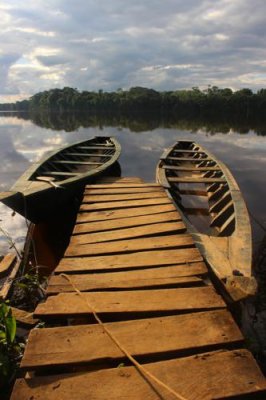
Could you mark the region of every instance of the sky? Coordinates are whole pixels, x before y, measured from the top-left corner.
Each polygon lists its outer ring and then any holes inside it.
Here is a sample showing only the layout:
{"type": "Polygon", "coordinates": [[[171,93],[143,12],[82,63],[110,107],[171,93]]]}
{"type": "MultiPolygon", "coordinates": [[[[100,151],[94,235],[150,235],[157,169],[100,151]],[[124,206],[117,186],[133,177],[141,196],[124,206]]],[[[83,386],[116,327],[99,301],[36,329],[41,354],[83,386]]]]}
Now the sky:
{"type": "Polygon", "coordinates": [[[68,86],[83,90],[97,90],[114,91],[119,88],[127,89],[134,86],[140,86],[163,90],[189,89],[195,85],[203,89],[211,85],[236,89],[248,87],[255,91],[266,86],[266,0],[99,0],[0,0],[0,102],[9,102],[27,98],[37,92],[57,87],[61,88],[68,86]]]}

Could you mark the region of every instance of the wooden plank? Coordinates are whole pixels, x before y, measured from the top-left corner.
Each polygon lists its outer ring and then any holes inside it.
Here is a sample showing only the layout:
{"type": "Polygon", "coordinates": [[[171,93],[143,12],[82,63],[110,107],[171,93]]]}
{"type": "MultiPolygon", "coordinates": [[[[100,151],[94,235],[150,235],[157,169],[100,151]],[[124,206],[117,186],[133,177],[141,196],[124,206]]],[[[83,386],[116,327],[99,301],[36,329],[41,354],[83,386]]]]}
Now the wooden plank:
{"type": "Polygon", "coordinates": [[[92,157],[102,158],[107,157],[113,157],[113,154],[110,155],[110,154],[89,153],[85,152],[84,153],[74,152],[67,152],[69,153],[64,153],[64,156],[75,156],[92,157]]]}
{"type": "Polygon", "coordinates": [[[110,241],[128,239],[143,237],[165,233],[172,234],[177,232],[182,233],[186,230],[184,223],[181,221],[176,222],[172,222],[158,223],[152,224],[136,227],[128,228],[106,231],[95,233],[91,233],[75,235],[71,237],[70,243],[73,244],[100,243],[110,241]]]}
{"type": "Polygon", "coordinates": [[[135,226],[149,225],[154,223],[176,221],[180,221],[181,219],[180,215],[175,211],[171,212],[152,215],[146,216],[137,216],[126,218],[122,218],[108,221],[90,222],[79,224],[76,225],[73,232],[75,234],[85,232],[90,232],[105,231],[113,229],[125,228],[135,226]]]}
{"type": "Polygon", "coordinates": [[[97,183],[144,183],[144,182],[141,178],[133,176],[124,177],[112,176],[104,176],[97,179],[97,183]]]}
{"type": "Polygon", "coordinates": [[[164,158],[161,160],[165,160],[166,163],[168,160],[179,161],[184,161],[197,162],[201,163],[202,162],[209,161],[213,161],[213,159],[211,158],[201,158],[185,157],[176,157],[168,156],[168,157],[164,159],[164,158]]]}
{"type": "Polygon", "coordinates": [[[165,289],[148,290],[103,292],[83,292],[82,297],[76,293],[61,293],[55,296],[48,297],[45,303],[39,303],[33,315],[38,318],[65,317],[88,315],[92,314],[89,304],[93,307],[96,312],[100,314],[125,314],[145,315],[146,313],[161,314],[185,311],[201,310],[225,308],[225,304],[221,297],[214,291],[213,287],[195,287],[191,288],[165,289]]]}
{"type": "Polygon", "coordinates": [[[121,182],[123,183],[119,183],[99,184],[92,184],[86,185],[86,189],[105,189],[126,188],[124,187],[131,188],[150,188],[154,187],[161,188],[161,185],[156,183],[125,183],[121,182]]]}
{"type": "Polygon", "coordinates": [[[63,171],[65,172],[55,171],[47,171],[47,170],[43,172],[47,175],[65,176],[77,176],[81,173],[75,172],[71,172],[63,171]]]}
{"type": "Polygon", "coordinates": [[[147,193],[151,193],[160,191],[164,191],[164,189],[163,188],[155,187],[139,188],[129,187],[131,188],[126,187],[123,187],[119,188],[113,188],[115,189],[110,188],[106,189],[107,188],[102,189],[98,188],[99,189],[85,189],[84,194],[86,195],[90,195],[115,194],[128,194],[147,193]]]}
{"type": "Polygon", "coordinates": [[[182,167],[174,165],[163,165],[162,167],[163,169],[179,171],[185,172],[188,171],[196,171],[200,172],[209,171],[219,171],[222,170],[218,167],[201,167],[193,166],[195,167],[186,166],[182,166],[182,167]]]}
{"type": "Polygon", "coordinates": [[[175,153],[187,153],[198,154],[202,154],[206,155],[206,152],[204,151],[197,150],[181,149],[175,149],[175,147],[172,151],[175,153]]]}
{"type": "MultiPolygon", "coordinates": [[[[163,357],[167,354],[172,353],[176,355],[181,352],[188,351],[198,352],[205,348],[210,349],[214,346],[224,347],[228,344],[234,344],[243,342],[243,337],[240,331],[229,312],[225,310],[218,310],[184,315],[109,323],[105,325],[126,349],[135,357],[145,356],[145,358],[155,355],[163,357]]],[[[103,330],[101,325],[90,325],[74,326],[32,330],[29,336],[28,343],[21,364],[22,369],[31,370],[46,366],[52,367],[70,365],[79,365],[85,363],[93,363],[103,361],[118,360],[125,357],[123,353],[103,330]]]]}
{"type": "Polygon", "coordinates": [[[63,160],[59,160],[57,161],[53,161],[53,163],[58,164],[66,164],[83,165],[100,165],[103,163],[99,162],[98,163],[94,162],[84,161],[79,161],[63,160]]]}
{"type": "Polygon", "coordinates": [[[126,201],[109,202],[97,204],[81,204],[80,209],[80,211],[94,211],[101,210],[116,209],[127,208],[145,206],[152,205],[156,205],[171,204],[171,202],[169,198],[165,195],[160,198],[150,199],[126,201]]]}
{"type": "Polygon", "coordinates": [[[110,201],[111,202],[115,201],[134,200],[148,199],[157,198],[165,198],[166,196],[165,192],[162,190],[158,191],[156,191],[149,193],[145,193],[123,194],[118,194],[106,195],[103,193],[100,195],[96,195],[90,194],[83,197],[82,203],[91,203],[98,202],[96,203],[102,202],[106,202],[110,201]]]}
{"type": "Polygon", "coordinates": [[[226,182],[225,178],[211,178],[193,177],[167,177],[167,179],[169,182],[182,183],[226,183],[226,182]]]}
{"type": "Polygon", "coordinates": [[[112,242],[106,242],[103,247],[102,243],[92,244],[85,244],[81,246],[71,245],[67,247],[64,257],[81,256],[89,255],[90,256],[102,254],[105,255],[113,253],[122,253],[135,251],[150,250],[172,248],[194,247],[194,241],[190,235],[172,235],[168,236],[148,237],[144,239],[134,239],[124,240],[112,242]]]}
{"type": "Polygon", "coordinates": [[[16,277],[21,265],[21,261],[19,260],[18,259],[13,267],[10,271],[0,291],[0,299],[6,300],[4,299],[6,299],[8,295],[14,280],[16,277]]]}
{"type": "Polygon", "coordinates": [[[115,146],[113,145],[105,145],[89,146],[81,146],[83,145],[75,147],[79,149],[97,150],[115,150],[115,146]]]}
{"type": "MultiPolygon", "coordinates": [[[[200,278],[193,276],[197,274],[199,275],[207,273],[207,269],[203,262],[201,263],[193,263],[188,267],[187,265],[166,267],[151,268],[138,270],[134,270],[104,273],[86,274],[71,275],[71,280],[77,288],[81,291],[110,290],[117,289],[121,290],[128,289],[132,289],[164,287],[181,287],[199,285],[203,282],[200,278]]],[[[73,287],[67,279],[61,275],[54,275],[50,278],[47,290],[48,295],[74,291],[73,287]]]]}
{"type": "Polygon", "coordinates": [[[160,214],[162,213],[176,211],[175,205],[171,204],[166,205],[148,206],[138,207],[134,207],[127,209],[118,210],[112,209],[114,210],[101,211],[85,212],[81,212],[77,214],[77,223],[92,221],[106,221],[115,219],[124,218],[135,216],[140,216],[160,214]]]}
{"type": "MultiPolygon", "coordinates": [[[[250,394],[250,398],[257,399],[256,393],[263,392],[266,396],[266,380],[249,351],[242,349],[230,351],[217,351],[171,360],[145,364],[147,370],[174,390],[188,400],[202,400],[225,399],[230,396],[250,394]]],[[[133,367],[121,367],[77,374],[72,374],[41,376],[27,379],[23,378],[17,380],[11,396],[11,400],[47,399],[52,400],[86,400],[90,399],[97,400],[134,400],[138,399],[153,400],[163,399],[168,400],[173,399],[173,395],[153,382],[145,378],[133,367]]],[[[263,399],[263,393],[260,398],[263,399]]]]}
{"type": "Polygon", "coordinates": [[[9,253],[8,255],[7,253],[1,261],[0,264],[0,277],[6,276],[9,272],[12,267],[13,267],[16,261],[16,255],[14,254],[9,253]]]}
{"type": "Polygon", "coordinates": [[[74,271],[83,271],[98,270],[124,268],[133,268],[150,267],[162,265],[175,265],[185,263],[202,261],[202,257],[197,248],[188,248],[186,249],[170,249],[164,250],[144,251],[122,254],[106,256],[102,256],[63,258],[59,263],[55,270],[56,273],[74,271]]]}

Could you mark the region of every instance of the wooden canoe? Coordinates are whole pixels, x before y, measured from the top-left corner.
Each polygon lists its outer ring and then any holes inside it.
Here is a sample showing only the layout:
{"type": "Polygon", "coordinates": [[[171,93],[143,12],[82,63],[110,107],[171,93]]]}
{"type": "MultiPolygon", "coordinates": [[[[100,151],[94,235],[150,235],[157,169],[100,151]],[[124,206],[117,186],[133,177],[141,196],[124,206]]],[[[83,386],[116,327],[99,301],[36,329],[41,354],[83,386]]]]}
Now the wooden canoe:
{"type": "Polygon", "coordinates": [[[256,287],[255,279],[251,277],[252,257],[252,247],[251,228],[247,209],[239,188],[228,168],[212,154],[194,141],[183,140],[177,142],[163,153],[157,167],[157,181],[166,189],[180,211],[187,226],[201,252],[216,275],[226,288],[233,299],[239,299],[255,293],[256,287]]]}
{"type": "Polygon", "coordinates": [[[115,138],[111,137],[94,137],[89,139],[65,146],[50,153],[39,161],[31,165],[30,167],[11,188],[10,191],[0,193],[0,201],[34,223],[45,220],[64,203],[73,197],[84,184],[93,180],[106,172],[110,174],[111,168],[115,168],[114,164],[116,163],[121,152],[121,146],[115,138]]]}

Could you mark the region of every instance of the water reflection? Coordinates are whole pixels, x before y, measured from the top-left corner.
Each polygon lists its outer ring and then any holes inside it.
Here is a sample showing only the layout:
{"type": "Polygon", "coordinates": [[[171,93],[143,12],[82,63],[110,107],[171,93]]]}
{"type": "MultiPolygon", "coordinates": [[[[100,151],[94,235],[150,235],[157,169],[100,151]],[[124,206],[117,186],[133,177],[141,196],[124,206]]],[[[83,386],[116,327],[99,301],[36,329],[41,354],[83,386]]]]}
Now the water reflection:
{"type": "MultiPolygon", "coordinates": [[[[173,144],[176,140],[187,138],[197,141],[228,165],[235,177],[242,191],[252,215],[263,224],[266,225],[266,212],[264,202],[266,193],[265,176],[264,172],[266,167],[266,139],[264,135],[266,130],[263,126],[255,132],[247,127],[239,127],[239,132],[235,130],[236,126],[224,122],[219,124],[205,121],[203,126],[199,121],[172,121],[156,118],[140,117],[134,120],[115,116],[102,118],[94,116],[55,115],[57,114],[37,116],[33,117],[34,123],[30,120],[28,115],[10,116],[2,114],[0,121],[0,153],[2,162],[0,166],[0,190],[8,190],[12,185],[31,163],[41,158],[45,152],[60,146],[96,135],[115,135],[122,145],[122,154],[120,160],[123,176],[140,176],[146,181],[154,181],[156,164],[163,150],[173,144]]],[[[19,216],[11,217],[11,211],[1,205],[0,212],[1,226],[9,232],[18,242],[25,234],[25,223],[19,216]]],[[[260,241],[263,231],[253,219],[253,227],[255,243],[260,241]]],[[[6,252],[8,246],[5,243],[5,239],[1,236],[0,243],[0,254],[6,252]]]]}

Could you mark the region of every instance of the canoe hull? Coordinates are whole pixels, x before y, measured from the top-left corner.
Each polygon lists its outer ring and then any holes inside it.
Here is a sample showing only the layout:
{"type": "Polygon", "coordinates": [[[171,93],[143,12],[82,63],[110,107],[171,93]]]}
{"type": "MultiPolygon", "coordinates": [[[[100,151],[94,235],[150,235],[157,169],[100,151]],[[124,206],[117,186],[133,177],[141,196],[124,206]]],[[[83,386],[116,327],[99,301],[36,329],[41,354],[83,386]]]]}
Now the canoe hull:
{"type": "Polygon", "coordinates": [[[164,152],[157,166],[157,181],[165,187],[182,216],[198,247],[215,274],[227,289],[234,300],[255,294],[256,286],[255,278],[251,277],[252,261],[252,247],[251,228],[247,208],[239,188],[228,168],[213,155],[198,144],[191,141],[180,141],[164,152]],[[200,227],[195,224],[193,219],[198,213],[205,222],[200,227]],[[196,204],[196,208],[189,208],[184,205],[188,198],[191,202],[196,204]],[[203,203],[206,208],[201,208],[197,205],[203,203]]]}
{"type": "Polygon", "coordinates": [[[121,152],[120,144],[113,138],[96,137],[91,139],[92,144],[90,147],[90,140],[76,143],[65,147],[51,153],[39,162],[32,165],[11,188],[9,192],[4,192],[0,194],[0,201],[32,222],[36,223],[51,219],[60,207],[67,203],[71,203],[75,202],[75,198],[79,196],[86,183],[91,182],[105,174],[117,176],[121,175],[121,170],[117,160],[121,152]],[[112,144],[104,147],[103,140],[112,144]],[[98,150],[96,145],[99,140],[98,150]],[[77,169],[81,167],[81,171],[77,169]]]}

